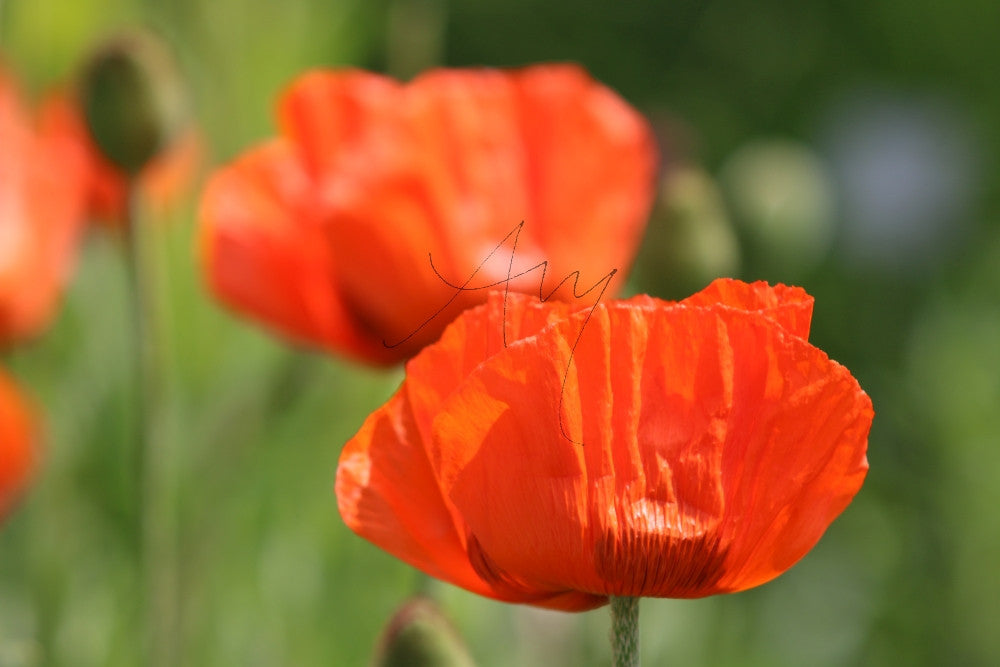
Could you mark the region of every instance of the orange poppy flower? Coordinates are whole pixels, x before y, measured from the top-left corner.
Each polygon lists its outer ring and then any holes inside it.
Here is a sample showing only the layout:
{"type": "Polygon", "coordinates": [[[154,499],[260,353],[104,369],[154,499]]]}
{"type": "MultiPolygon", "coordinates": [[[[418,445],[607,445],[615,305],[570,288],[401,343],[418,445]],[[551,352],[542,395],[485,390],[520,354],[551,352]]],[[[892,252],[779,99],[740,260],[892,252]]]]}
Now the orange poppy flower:
{"type": "MultiPolygon", "coordinates": [[[[237,311],[258,319],[296,341],[319,345],[369,362],[391,363],[407,358],[438,337],[448,321],[464,308],[484,300],[485,290],[471,290],[548,262],[543,288],[546,294],[571,272],[579,270],[581,290],[596,283],[613,269],[627,270],[639,242],[653,195],[656,154],[649,125],[623,100],[573,65],[545,65],[510,71],[483,69],[430,71],[405,85],[365,71],[316,71],[298,78],[283,96],[278,109],[282,136],[244,155],[212,177],[201,201],[202,251],[208,282],[219,299],[237,311]],[[459,294],[445,282],[471,287],[459,294]],[[455,297],[439,318],[429,317],[455,297]],[[516,251],[509,234],[518,228],[516,251]],[[507,237],[507,246],[489,255],[507,237]]],[[[513,289],[538,291],[541,269],[512,282],[513,289]]],[[[570,287],[562,287],[556,298],[570,298],[570,287]]]]}
{"type": "Polygon", "coordinates": [[[37,123],[30,118],[14,80],[0,68],[0,228],[0,345],[35,335],[47,325],[54,314],[58,299],[73,267],[84,210],[85,158],[66,121],[67,107],[57,102],[44,105],[37,123]]]}
{"type": "Polygon", "coordinates": [[[34,426],[30,410],[19,394],[13,383],[4,373],[0,371],[0,517],[4,516],[20,494],[24,487],[34,463],[33,441],[34,437],[34,426]]]}
{"type": "Polygon", "coordinates": [[[335,486],[341,515],[355,532],[423,571],[487,597],[568,610],[584,610],[606,603],[608,596],[696,597],[748,589],[781,574],[808,552],[861,487],[867,471],[867,436],[873,416],[871,402],[848,371],[806,341],[813,300],[799,288],[721,280],[691,298],[673,304],[644,296],[581,310],[578,304],[541,303],[525,295],[493,296],[488,303],[462,314],[441,337],[408,363],[406,379],[396,394],[368,418],[342,452],[335,486]]]}

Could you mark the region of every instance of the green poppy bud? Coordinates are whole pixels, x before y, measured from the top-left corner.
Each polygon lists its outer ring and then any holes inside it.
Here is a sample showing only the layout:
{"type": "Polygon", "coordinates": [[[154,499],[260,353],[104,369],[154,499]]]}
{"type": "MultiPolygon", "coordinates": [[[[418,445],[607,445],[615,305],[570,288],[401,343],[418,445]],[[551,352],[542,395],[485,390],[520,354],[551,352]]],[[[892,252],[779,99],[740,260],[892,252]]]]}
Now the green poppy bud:
{"type": "Polygon", "coordinates": [[[462,641],[451,624],[434,602],[429,599],[417,597],[407,602],[397,611],[389,622],[380,640],[373,666],[380,667],[474,667],[474,663],[462,641]]]}
{"type": "Polygon", "coordinates": [[[741,266],[741,249],[718,187],[713,179],[701,168],[691,165],[678,165],[667,172],[660,185],[656,206],[652,214],[637,273],[643,290],[678,297],[700,289],[717,277],[735,275],[741,266]]]}
{"type": "Polygon", "coordinates": [[[742,147],[728,159],[722,170],[720,178],[737,221],[742,224],[757,251],[765,258],[770,269],[784,272],[783,280],[793,280],[797,274],[819,262],[830,247],[834,230],[834,188],[826,166],[819,156],[806,145],[786,140],[757,140],[742,147]]]}
{"type": "Polygon", "coordinates": [[[186,119],[187,111],[183,87],[172,57],[165,45],[148,31],[132,30],[114,37],[97,49],[83,68],[80,89],[81,102],[86,121],[94,141],[104,155],[114,164],[127,173],[135,174],[167,146],[186,119]]]}
{"type": "Polygon", "coordinates": [[[660,206],[671,227],[673,239],[670,247],[676,267],[690,277],[698,284],[705,284],[718,277],[734,275],[740,268],[740,249],[719,190],[712,178],[699,168],[688,167],[675,170],[665,178],[661,187],[660,206]]]}

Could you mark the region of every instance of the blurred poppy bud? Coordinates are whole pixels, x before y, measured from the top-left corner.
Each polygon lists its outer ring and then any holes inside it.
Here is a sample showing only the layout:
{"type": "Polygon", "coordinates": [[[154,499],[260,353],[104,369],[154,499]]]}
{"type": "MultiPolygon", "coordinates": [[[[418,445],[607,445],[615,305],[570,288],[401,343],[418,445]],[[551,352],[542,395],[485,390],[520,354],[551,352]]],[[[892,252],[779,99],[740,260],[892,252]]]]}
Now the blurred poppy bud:
{"type": "Polygon", "coordinates": [[[686,165],[673,168],[662,179],[644,250],[644,270],[639,272],[644,289],[669,294],[682,294],[697,290],[718,277],[735,275],[739,270],[741,262],[740,247],[718,187],[712,177],[699,167],[686,165]]]}
{"type": "Polygon", "coordinates": [[[829,248],[834,230],[834,195],[832,182],[826,165],[816,153],[805,145],[785,140],[757,140],[737,150],[723,166],[720,178],[736,219],[746,230],[757,251],[766,257],[769,266],[792,273],[791,277],[820,261],[829,248]]]}
{"type": "Polygon", "coordinates": [[[165,45],[148,31],[132,30],[112,38],[97,49],[83,68],[80,95],[86,121],[94,141],[109,161],[127,173],[135,174],[166,147],[185,123],[187,111],[183,86],[171,55],[165,45]]]}
{"type": "Polygon", "coordinates": [[[474,663],[462,641],[451,624],[434,602],[427,598],[417,597],[407,602],[397,611],[389,622],[380,641],[373,665],[379,667],[473,667],[474,663]]]}

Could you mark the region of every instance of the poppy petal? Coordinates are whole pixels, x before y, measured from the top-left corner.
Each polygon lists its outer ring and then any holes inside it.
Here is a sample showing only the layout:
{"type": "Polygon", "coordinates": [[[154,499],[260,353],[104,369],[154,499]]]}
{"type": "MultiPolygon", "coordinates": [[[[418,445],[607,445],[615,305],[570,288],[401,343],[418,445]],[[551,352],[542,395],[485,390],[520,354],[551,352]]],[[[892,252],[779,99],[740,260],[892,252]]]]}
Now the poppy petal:
{"type": "Polygon", "coordinates": [[[577,611],[597,607],[605,602],[604,598],[575,591],[554,591],[524,586],[491,575],[476,544],[467,542],[464,526],[447,500],[443,497],[412,418],[405,394],[399,393],[370,417],[343,450],[337,472],[336,493],[341,517],[353,531],[409,564],[433,576],[484,596],[508,602],[529,603],[547,608],[577,611]]]}
{"type": "Polygon", "coordinates": [[[742,395],[735,398],[739,403],[755,406],[734,416],[730,427],[742,436],[727,449],[723,467],[727,492],[743,515],[725,527],[731,541],[728,571],[718,585],[723,590],[740,590],[763,583],[789,568],[814,546],[832,520],[841,513],[860,488],[867,473],[866,442],[873,416],[872,402],[845,368],[828,358],[822,351],[793,339],[743,332],[741,346],[757,350],[756,355],[744,354],[740,367],[742,395]]]}
{"type": "Polygon", "coordinates": [[[337,475],[336,492],[341,516],[350,528],[401,559],[434,576],[486,595],[491,591],[472,570],[466,555],[463,532],[459,531],[441,494],[413,419],[406,395],[402,391],[366,420],[360,431],[348,442],[342,453],[337,475]]]}
{"type": "Polygon", "coordinates": [[[792,334],[804,339],[808,337],[814,301],[812,297],[799,287],[780,285],[773,286],[761,281],[750,283],[724,278],[715,280],[703,290],[683,300],[684,305],[710,307],[716,305],[725,306],[741,310],[759,312],[774,320],[792,334]]]}
{"type": "Polygon", "coordinates": [[[478,365],[503,349],[507,344],[536,334],[550,324],[566,317],[571,313],[584,307],[580,302],[559,302],[543,303],[528,294],[493,292],[489,296],[486,304],[467,311],[447,328],[439,341],[408,362],[406,387],[422,437],[429,441],[431,434],[431,423],[440,410],[444,401],[478,365]]]}
{"type": "Polygon", "coordinates": [[[12,382],[4,373],[0,372],[0,519],[5,515],[23,490],[34,464],[35,454],[33,449],[34,439],[34,426],[31,411],[12,382]]]}
{"type": "Polygon", "coordinates": [[[392,136],[387,132],[399,93],[399,84],[385,76],[354,69],[345,69],[337,71],[315,70],[299,76],[281,96],[278,108],[279,125],[284,136],[291,140],[304,159],[308,170],[313,177],[320,180],[328,176],[365,170],[379,164],[382,150],[393,151],[392,136]],[[355,150],[357,145],[370,140],[375,143],[361,152],[355,150]],[[359,159],[368,161],[360,164],[359,159]]]}
{"type": "MultiPolygon", "coordinates": [[[[523,585],[543,589],[596,593],[587,563],[567,555],[586,553],[586,449],[581,447],[577,407],[569,401],[560,406],[561,384],[571,345],[559,336],[541,335],[512,344],[476,368],[445,402],[433,425],[432,459],[438,464],[441,487],[460,512],[496,572],[516,573],[523,585]]],[[[565,393],[572,397],[577,386],[571,375],[565,393]]]]}
{"type": "Polygon", "coordinates": [[[571,65],[546,65],[523,69],[516,78],[519,99],[520,119],[528,169],[526,176],[532,212],[525,218],[539,248],[544,248],[557,281],[569,271],[579,270],[584,283],[591,284],[614,268],[626,274],[643,231],[655,188],[657,157],[655,142],[647,121],[611,90],[593,81],[582,68],[571,65]]]}
{"type": "Polygon", "coordinates": [[[449,284],[461,284],[466,277],[454,270],[443,237],[432,233],[436,211],[429,205],[425,193],[428,183],[408,172],[368,178],[345,179],[324,231],[338,268],[339,286],[356,314],[368,330],[380,333],[381,342],[394,347],[396,357],[407,358],[438,337],[445,326],[464,309],[483,299],[481,294],[456,289],[449,284]],[[349,183],[353,191],[346,195],[349,183]]]}
{"type": "Polygon", "coordinates": [[[442,400],[469,371],[503,346],[504,333],[511,340],[538,332],[549,321],[573,308],[569,303],[550,308],[525,295],[509,294],[506,309],[503,293],[493,293],[486,304],[464,314],[448,328],[442,339],[408,364],[408,378],[387,404],[374,413],[344,448],[338,469],[336,490],[341,514],[351,529],[405,561],[437,577],[489,597],[512,602],[527,602],[552,609],[583,610],[604,604],[603,597],[577,592],[532,588],[489,576],[490,567],[473,544],[466,543],[464,523],[449,501],[442,495],[424,438],[430,433],[430,423],[442,400]]]}
{"type": "Polygon", "coordinates": [[[359,326],[336,286],[334,263],[321,230],[317,205],[302,164],[288,143],[276,140],[249,153],[213,176],[206,188],[201,207],[201,248],[208,270],[208,282],[218,297],[239,312],[262,318],[294,340],[344,350],[366,360],[382,362],[389,354],[359,326]]]}
{"type": "Polygon", "coordinates": [[[85,160],[83,152],[66,121],[66,108],[64,104],[47,103],[34,124],[23,104],[15,82],[0,69],[0,180],[0,345],[37,335],[53,318],[62,291],[74,268],[77,244],[84,217],[85,160]]]}

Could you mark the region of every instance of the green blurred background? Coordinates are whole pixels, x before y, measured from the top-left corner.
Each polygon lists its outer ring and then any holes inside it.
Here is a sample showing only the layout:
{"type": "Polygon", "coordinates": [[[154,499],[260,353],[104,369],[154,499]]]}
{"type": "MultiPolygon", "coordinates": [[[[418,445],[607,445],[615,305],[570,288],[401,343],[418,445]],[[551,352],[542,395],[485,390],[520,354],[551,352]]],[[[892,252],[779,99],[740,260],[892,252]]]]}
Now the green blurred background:
{"type": "MultiPolygon", "coordinates": [[[[0,8],[0,53],[31,90],[39,92],[70,79],[86,51],[114,28],[141,23],[156,27],[173,44],[190,84],[210,168],[272,133],[274,97],[296,74],[309,67],[355,65],[406,76],[428,65],[517,65],[550,60],[578,61],[648,115],[664,143],[664,190],[628,290],[681,297],[717,274],[801,284],[817,298],[812,341],[853,370],[877,408],[869,452],[871,472],[859,496],[805,560],[775,582],[745,593],[695,601],[643,600],[642,639],[646,665],[1000,665],[1000,286],[1000,88],[998,84],[1000,4],[992,0],[920,1],[679,0],[672,2],[385,1],[7,0],[0,8]]],[[[364,665],[385,619],[419,582],[415,572],[350,533],[337,515],[332,483],[340,446],[396,387],[401,372],[378,372],[287,346],[225,313],[206,297],[193,254],[197,184],[152,231],[159,305],[157,335],[167,371],[155,427],[157,539],[164,559],[160,598],[177,607],[163,631],[176,637],[169,663],[181,665],[364,665]]],[[[97,230],[89,236],[59,319],[43,339],[7,353],[6,364],[46,414],[46,458],[34,487],[0,531],[0,665],[139,665],[138,588],[132,531],[135,503],[129,456],[131,366],[124,268],[115,236],[97,230]]],[[[481,665],[602,665],[609,661],[607,610],[571,616],[502,605],[442,585],[439,595],[481,665]]]]}

